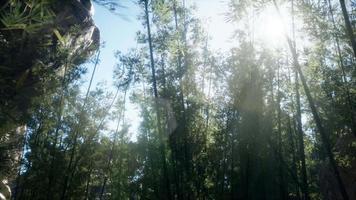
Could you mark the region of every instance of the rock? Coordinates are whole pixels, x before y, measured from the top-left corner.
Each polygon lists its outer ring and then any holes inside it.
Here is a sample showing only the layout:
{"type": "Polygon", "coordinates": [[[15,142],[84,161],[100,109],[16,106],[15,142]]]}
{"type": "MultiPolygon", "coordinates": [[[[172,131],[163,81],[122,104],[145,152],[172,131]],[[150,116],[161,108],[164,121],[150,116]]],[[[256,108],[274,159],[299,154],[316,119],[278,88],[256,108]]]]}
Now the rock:
{"type": "Polygon", "coordinates": [[[0,183],[0,200],[6,200],[11,198],[11,190],[9,186],[8,185],[8,181],[6,180],[2,180],[0,183]]]}
{"type": "MultiPolygon", "coordinates": [[[[3,18],[0,22],[0,97],[0,121],[5,123],[0,124],[0,129],[4,127],[10,119],[19,123],[26,121],[27,116],[32,97],[41,95],[45,91],[41,91],[45,82],[53,73],[57,73],[63,71],[64,66],[69,60],[75,67],[82,63],[98,48],[100,40],[99,30],[95,25],[92,18],[91,4],[89,0],[68,0],[66,1],[52,1],[51,5],[47,5],[47,17],[43,17],[43,22],[30,26],[23,27],[16,24],[8,24],[3,18]]],[[[11,16],[10,8],[15,5],[0,3],[1,12],[2,16],[11,16]]],[[[26,11],[27,2],[33,2],[34,1],[14,1],[26,11]]]]}
{"type": "Polygon", "coordinates": [[[50,1],[50,4],[43,4],[41,12],[35,12],[36,6],[43,1],[34,1],[25,0],[21,1],[0,1],[0,98],[0,169],[0,199],[9,199],[11,192],[7,184],[14,179],[18,166],[18,164],[24,132],[24,125],[29,117],[33,99],[47,92],[46,87],[52,79],[60,79],[66,65],[69,71],[84,62],[88,58],[98,49],[100,41],[100,33],[92,18],[93,10],[92,5],[90,0],[80,0],[50,1]],[[21,9],[26,15],[31,16],[25,19],[37,18],[42,20],[41,22],[33,21],[26,21],[19,24],[14,23],[10,19],[15,16],[10,13],[15,7],[21,9]]]}

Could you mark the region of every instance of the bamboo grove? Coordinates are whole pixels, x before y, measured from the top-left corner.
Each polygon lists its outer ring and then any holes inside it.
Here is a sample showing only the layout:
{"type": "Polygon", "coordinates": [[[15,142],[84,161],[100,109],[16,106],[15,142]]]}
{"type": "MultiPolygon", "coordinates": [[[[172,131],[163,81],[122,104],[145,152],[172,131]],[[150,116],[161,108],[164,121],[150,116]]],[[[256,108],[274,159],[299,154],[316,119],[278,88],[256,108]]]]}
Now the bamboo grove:
{"type": "MultiPolygon", "coordinates": [[[[105,84],[92,85],[101,56],[99,47],[89,61],[94,66],[89,84],[83,84],[81,78],[86,71],[83,65],[77,66],[68,56],[54,56],[65,64],[62,78],[47,77],[49,81],[47,85],[41,85],[46,92],[34,98],[25,121],[26,130],[20,144],[22,149],[19,155],[19,166],[13,168],[12,199],[165,199],[169,200],[218,199],[289,199],[308,200],[312,199],[349,200],[356,199],[356,144],[356,59],[355,24],[356,2],[340,0],[227,0],[226,23],[234,24],[235,31],[232,37],[233,47],[223,52],[211,48],[209,33],[202,22],[194,14],[195,8],[188,5],[187,0],[135,0],[140,9],[141,31],[137,31],[137,48],[115,53],[117,64],[113,73],[115,89],[111,92],[105,84]],[[266,7],[272,8],[284,24],[283,45],[277,48],[271,48],[255,37],[255,20],[266,7]],[[129,130],[131,125],[127,117],[130,113],[126,106],[129,101],[138,106],[141,121],[134,140],[129,130]],[[289,16],[283,16],[282,9],[288,12],[289,16]]],[[[108,7],[110,11],[119,13],[126,1],[97,1],[98,5],[108,7]]]]}

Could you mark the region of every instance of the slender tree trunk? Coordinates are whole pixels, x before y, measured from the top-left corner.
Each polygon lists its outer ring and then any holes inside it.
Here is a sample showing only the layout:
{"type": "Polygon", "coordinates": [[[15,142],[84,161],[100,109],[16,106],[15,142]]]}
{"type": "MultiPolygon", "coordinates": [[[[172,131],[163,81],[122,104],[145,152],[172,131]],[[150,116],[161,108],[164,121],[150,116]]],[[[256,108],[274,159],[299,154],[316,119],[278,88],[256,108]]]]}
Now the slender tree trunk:
{"type": "Polygon", "coordinates": [[[238,154],[236,154],[236,149],[235,144],[237,140],[237,132],[238,128],[237,126],[239,122],[238,121],[238,110],[237,112],[234,108],[233,111],[233,125],[232,132],[231,151],[231,164],[230,168],[231,186],[230,190],[231,198],[233,200],[234,200],[238,199],[237,188],[237,175],[235,171],[236,161],[237,159],[234,157],[238,154]]]}
{"type": "Polygon", "coordinates": [[[91,174],[93,169],[92,168],[92,162],[89,167],[89,170],[86,184],[85,195],[85,200],[88,200],[89,196],[89,190],[91,179],[91,174]]]}
{"type": "Polygon", "coordinates": [[[250,185],[249,187],[250,182],[249,178],[250,174],[250,156],[248,152],[247,154],[247,159],[245,172],[243,180],[243,184],[245,184],[244,189],[245,187],[245,191],[243,191],[243,197],[247,199],[249,199],[250,185]]]}
{"type": "Polygon", "coordinates": [[[152,81],[155,100],[155,107],[157,119],[157,123],[159,135],[160,145],[160,149],[163,168],[163,178],[165,186],[165,194],[164,194],[166,199],[172,199],[171,194],[169,177],[168,176],[168,172],[166,160],[166,153],[162,130],[161,123],[161,118],[159,110],[158,99],[159,98],[158,93],[156,77],[156,73],[153,54],[153,50],[151,32],[149,16],[148,5],[148,0],[144,0],[145,12],[146,21],[148,38],[149,48],[150,59],[152,75],[152,81]]]}
{"type": "MultiPolygon", "coordinates": [[[[301,162],[301,167],[302,185],[301,189],[303,194],[304,200],[308,200],[310,199],[309,194],[309,190],[306,166],[305,154],[304,139],[304,135],[302,127],[301,114],[301,106],[300,102],[299,83],[298,72],[295,68],[294,70],[295,74],[295,85],[294,90],[295,88],[296,108],[296,113],[297,131],[298,145],[299,149],[298,150],[299,154],[299,158],[301,162]]],[[[294,9],[294,0],[292,0],[292,29],[293,45],[294,49],[296,48],[295,37],[295,30],[294,9]]]]}
{"type": "MultiPolygon", "coordinates": [[[[282,146],[282,140],[281,121],[281,110],[280,105],[281,101],[280,92],[280,67],[278,62],[277,79],[277,119],[278,139],[278,150],[279,158],[281,158],[283,157],[282,146]]],[[[283,165],[281,160],[279,160],[279,166],[280,192],[280,198],[283,199],[287,199],[287,191],[284,178],[284,174],[283,165]]]]}
{"type": "Polygon", "coordinates": [[[296,118],[297,124],[299,151],[299,156],[301,163],[302,186],[302,190],[304,198],[306,200],[310,199],[309,196],[308,182],[307,175],[306,166],[304,140],[304,135],[302,127],[301,114],[300,96],[299,91],[299,80],[297,71],[295,71],[295,84],[296,104],[296,118]]]}
{"type": "MultiPolygon", "coordinates": [[[[86,105],[89,94],[93,80],[96,70],[97,66],[99,62],[100,54],[100,49],[97,54],[96,60],[94,66],[93,71],[91,75],[90,81],[88,86],[83,104],[81,107],[79,115],[79,120],[74,129],[74,136],[73,140],[74,140],[73,146],[71,151],[69,163],[65,174],[62,192],[61,196],[61,200],[64,200],[66,196],[66,192],[68,187],[68,181],[71,180],[72,177],[66,173],[73,174],[74,174],[76,169],[76,166],[72,168],[72,165],[74,160],[77,143],[77,141],[79,134],[80,131],[79,131],[82,120],[82,114],[86,105]],[[72,169],[72,172],[69,171],[72,169]]],[[[80,161],[77,159],[78,160],[74,163],[78,163],[80,161]]]]}
{"type": "MultiPolygon", "coordinates": [[[[208,100],[206,108],[206,125],[207,129],[209,127],[210,111],[210,101],[209,103],[211,94],[212,80],[212,74],[213,66],[211,62],[210,64],[209,76],[208,87],[208,97],[207,95],[208,100]]],[[[207,47],[207,41],[206,43],[206,49],[207,47]]]]}
{"type": "MultiPolygon", "coordinates": [[[[183,40],[184,44],[184,52],[186,49],[186,33],[185,22],[184,20],[184,25],[183,36],[182,36],[178,38],[178,51],[179,49],[177,60],[177,66],[179,74],[178,73],[179,83],[179,100],[181,105],[180,105],[182,113],[180,125],[180,129],[183,136],[183,140],[184,158],[184,171],[185,173],[183,174],[184,180],[183,186],[186,191],[185,192],[188,199],[190,198],[191,192],[189,185],[191,181],[190,162],[190,152],[188,144],[188,138],[187,119],[184,98],[183,81],[182,83],[183,76],[187,66],[186,65],[186,59],[184,62],[184,66],[182,63],[182,59],[185,59],[185,56],[182,55],[181,44],[181,40],[183,40]]],[[[173,11],[175,23],[175,28],[179,36],[181,35],[178,23],[177,2],[177,0],[173,0],[173,11]]],[[[186,55],[186,53],[183,54],[186,55]]]]}
{"type": "MultiPolygon", "coordinates": [[[[291,54],[292,54],[294,63],[294,66],[300,77],[308,102],[318,130],[320,133],[324,148],[325,148],[329,161],[334,172],[335,177],[338,183],[338,186],[341,194],[344,200],[348,200],[349,198],[347,193],[343,182],[336,162],[332,151],[332,147],[329,140],[328,135],[325,130],[322,124],[322,121],[320,117],[313,98],[311,95],[311,93],[305,77],[302,70],[298,60],[298,56],[295,47],[293,43],[287,34],[285,34],[291,54]]],[[[276,0],[273,0],[274,5],[281,19],[283,19],[279,9],[279,7],[276,2],[276,0]]]]}
{"type": "MultiPolygon", "coordinates": [[[[303,195],[309,196],[307,191],[305,194],[300,185],[299,180],[298,170],[300,162],[300,156],[298,157],[299,148],[298,141],[299,143],[298,136],[300,135],[297,129],[295,113],[295,104],[293,99],[293,95],[292,94],[290,99],[291,103],[292,123],[291,122],[291,118],[288,114],[288,131],[291,148],[292,154],[292,162],[293,162],[292,166],[297,182],[296,188],[297,198],[300,200],[302,199],[299,188],[300,190],[301,188],[303,195]]],[[[293,85],[291,81],[292,80],[291,75],[290,68],[288,68],[288,81],[290,85],[293,85]]],[[[304,134],[301,134],[302,138],[301,142],[303,142],[303,146],[304,146],[303,135],[304,134]]],[[[287,62],[289,62],[288,56],[287,58],[287,62]]],[[[292,10],[292,16],[294,12],[292,10]]],[[[293,36],[294,35],[294,31],[293,30],[293,36]]],[[[303,150],[303,154],[305,155],[304,152],[303,150]]],[[[294,20],[293,19],[293,23],[294,24],[294,20]]],[[[294,25],[293,26],[293,29],[294,30],[294,25]]],[[[299,92],[298,95],[299,97],[299,92]]],[[[304,151],[304,147],[303,148],[304,151]]]]}
{"type": "Polygon", "coordinates": [[[341,69],[342,73],[342,80],[344,83],[344,88],[346,95],[347,99],[347,103],[350,110],[350,116],[351,130],[354,136],[356,137],[356,125],[355,110],[354,106],[352,102],[352,98],[350,93],[350,89],[348,85],[348,82],[346,78],[345,65],[344,67],[343,59],[341,51],[339,37],[337,33],[334,32],[337,31],[337,29],[333,12],[331,2],[330,0],[327,0],[328,7],[331,20],[334,28],[334,31],[333,38],[334,36],[336,48],[339,61],[339,65],[341,69]]]}
{"type": "Polygon", "coordinates": [[[345,3],[345,0],[339,0],[342,11],[342,13],[344,18],[345,24],[347,35],[349,37],[352,49],[353,49],[354,54],[354,58],[356,58],[356,42],[355,37],[353,31],[352,25],[349,18],[349,15],[348,15],[345,3]]]}
{"type": "MultiPolygon", "coordinates": [[[[107,169],[107,173],[110,174],[111,168],[111,163],[114,158],[115,146],[118,140],[118,136],[119,132],[120,124],[124,119],[124,116],[126,101],[127,88],[128,89],[127,87],[124,92],[123,101],[123,107],[119,115],[117,125],[115,132],[115,134],[108,157],[106,169],[107,169]]],[[[105,191],[106,185],[107,185],[108,175],[105,175],[103,181],[101,188],[100,196],[99,199],[101,200],[105,191]]]]}
{"type": "MultiPolygon", "coordinates": [[[[287,114],[288,119],[287,124],[288,122],[288,132],[290,144],[290,148],[292,156],[292,172],[298,181],[298,174],[297,165],[297,161],[295,153],[295,147],[296,149],[295,142],[295,141],[290,117],[287,114]]],[[[298,182],[297,182],[295,190],[297,198],[298,199],[300,200],[301,199],[299,190],[299,186],[298,182]]]]}
{"type": "Polygon", "coordinates": [[[59,131],[60,127],[60,123],[62,119],[63,111],[64,97],[64,93],[66,89],[66,78],[69,62],[67,58],[64,68],[64,74],[62,80],[61,86],[62,92],[60,97],[58,109],[57,114],[57,119],[55,132],[55,136],[54,143],[52,146],[50,155],[52,155],[52,156],[49,167],[48,179],[47,196],[47,200],[50,200],[51,198],[52,193],[51,193],[53,185],[54,174],[53,173],[56,157],[56,148],[58,141],[59,131]]]}
{"type": "Polygon", "coordinates": [[[106,185],[108,178],[109,177],[105,176],[104,179],[100,192],[100,194],[99,199],[102,200],[103,198],[104,193],[106,185]]]}

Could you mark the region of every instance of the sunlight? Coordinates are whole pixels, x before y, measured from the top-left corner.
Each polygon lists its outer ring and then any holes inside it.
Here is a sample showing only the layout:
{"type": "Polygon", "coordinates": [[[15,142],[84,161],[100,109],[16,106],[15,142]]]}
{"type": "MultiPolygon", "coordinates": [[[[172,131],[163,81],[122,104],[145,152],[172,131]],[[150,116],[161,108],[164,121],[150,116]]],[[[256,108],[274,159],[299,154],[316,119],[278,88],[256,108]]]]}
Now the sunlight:
{"type": "MultiPolygon", "coordinates": [[[[283,46],[285,43],[284,33],[285,29],[284,25],[276,11],[274,7],[270,6],[260,13],[257,19],[257,21],[255,25],[256,29],[255,28],[256,32],[257,39],[267,46],[271,48],[277,48],[283,46]]],[[[281,11],[284,18],[283,19],[284,23],[289,24],[290,19],[290,15],[287,9],[282,7],[281,11]]]]}
{"type": "MultiPolygon", "coordinates": [[[[210,1],[205,1],[199,4],[201,6],[197,10],[196,16],[204,21],[203,26],[208,32],[211,38],[210,45],[213,49],[225,51],[231,48],[235,44],[231,38],[232,38],[234,30],[237,28],[234,24],[226,22],[226,16],[223,14],[229,9],[227,3],[223,2],[216,4],[212,6],[210,1]]],[[[255,12],[255,18],[253,23],[254,37],[255,41],[259,41],[263,45],[269,48],[279,48],[286,44],[286,41],[284,37],[284,24],[291,24],[291,19],[290,8],[285,5],[280,7],[280,10],[283,17],[283,22],[280,18],[275,9],[273,5],[269,5],[259,13],[255,12]]],[[[289,31],[290,27],[286,27],[287,31],[289,31]]],[[[244,26],[240,24],[236,26],[244,26]]]]}
{"type": "Polygon", "coordinates": [[[109,200],[124,199],[281,199],[355,199],[356,164],[355,160],[356,124],[354,119],[352,82],[355,75],[352,69],[356,55],[356,43],[352,28],[354,20],[353,12],[354,2],[339,0],[320,1],[246,0],[78,0],[55,1],[43,0],[0,0],[0,199],[104,199],[109,200]]]}
{"type": "Polygon", "coordinates": [[[265,21],[262,26],[262,34],[264,34],[264,41],[270,43],[273,47],[274,45],[278,45],[284,40],[283,36],[284,37],[283,33],[284,29],[283,25],[276,15],[273,13],[269,13],[264,20],[265,21]]]}

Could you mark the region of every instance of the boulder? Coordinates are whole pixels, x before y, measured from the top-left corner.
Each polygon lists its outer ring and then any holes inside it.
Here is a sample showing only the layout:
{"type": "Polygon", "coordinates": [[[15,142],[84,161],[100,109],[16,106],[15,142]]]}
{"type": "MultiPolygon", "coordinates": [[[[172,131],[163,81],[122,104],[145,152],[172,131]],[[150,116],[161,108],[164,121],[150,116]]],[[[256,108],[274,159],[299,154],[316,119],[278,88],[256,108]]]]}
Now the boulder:
{"type": "Polygon", "coordinates": [[[100,38],[98,29],[95,25],[92,18],[92,7],[90,1],[86,0],[75,0],[51,1],[50,5],[43,3],[44,8],[34,7],[41,2],[48,2],[43,0],[31,1],[10,1],[18,3],[0,3],[1,12],[0,31],[0,95],[2,98],[0,100],[0,121],[5,123],[0,124],[0,128],[3,128],[9,120],[21,123],[27,118],[27,111],[31,103],[31,98],[42,93],[43,85],[54,73],[63,74],[58,72],[62,72],[66,64],[71,63],[71,66],[77,66],[85,61],[99,45],[100,38]],[[28,15],[28,18],[38,18],[37,21],[26,20],[22,22],[14,23],[12,17],[16,19],[12,13],[15,8],[22,10],[28,15]],[[35,11],[30,12],[30,8],[35,11]]]}
{"type": "Polygon", "coordinates": [[[0,123],[0,195],[0,199],[9,199],[10,191],[6,192],[8,188],[7,183],[12,181],[17,171],[20,152],[26,123],[29,117],[33,99],[48,92],[48,85],[54,91],[59,85],[52,86],[53,80],[60,80],[65,71],[69,72],[84,62],[98,49],[100,41],[100,34],[92,19],[93,11],[91,0],[45,0],[27,0],[19,1],[9,0],[0,2],[0,123]],[[14,13],[19,11],[23,13],[20,17],[14,13]]]}

